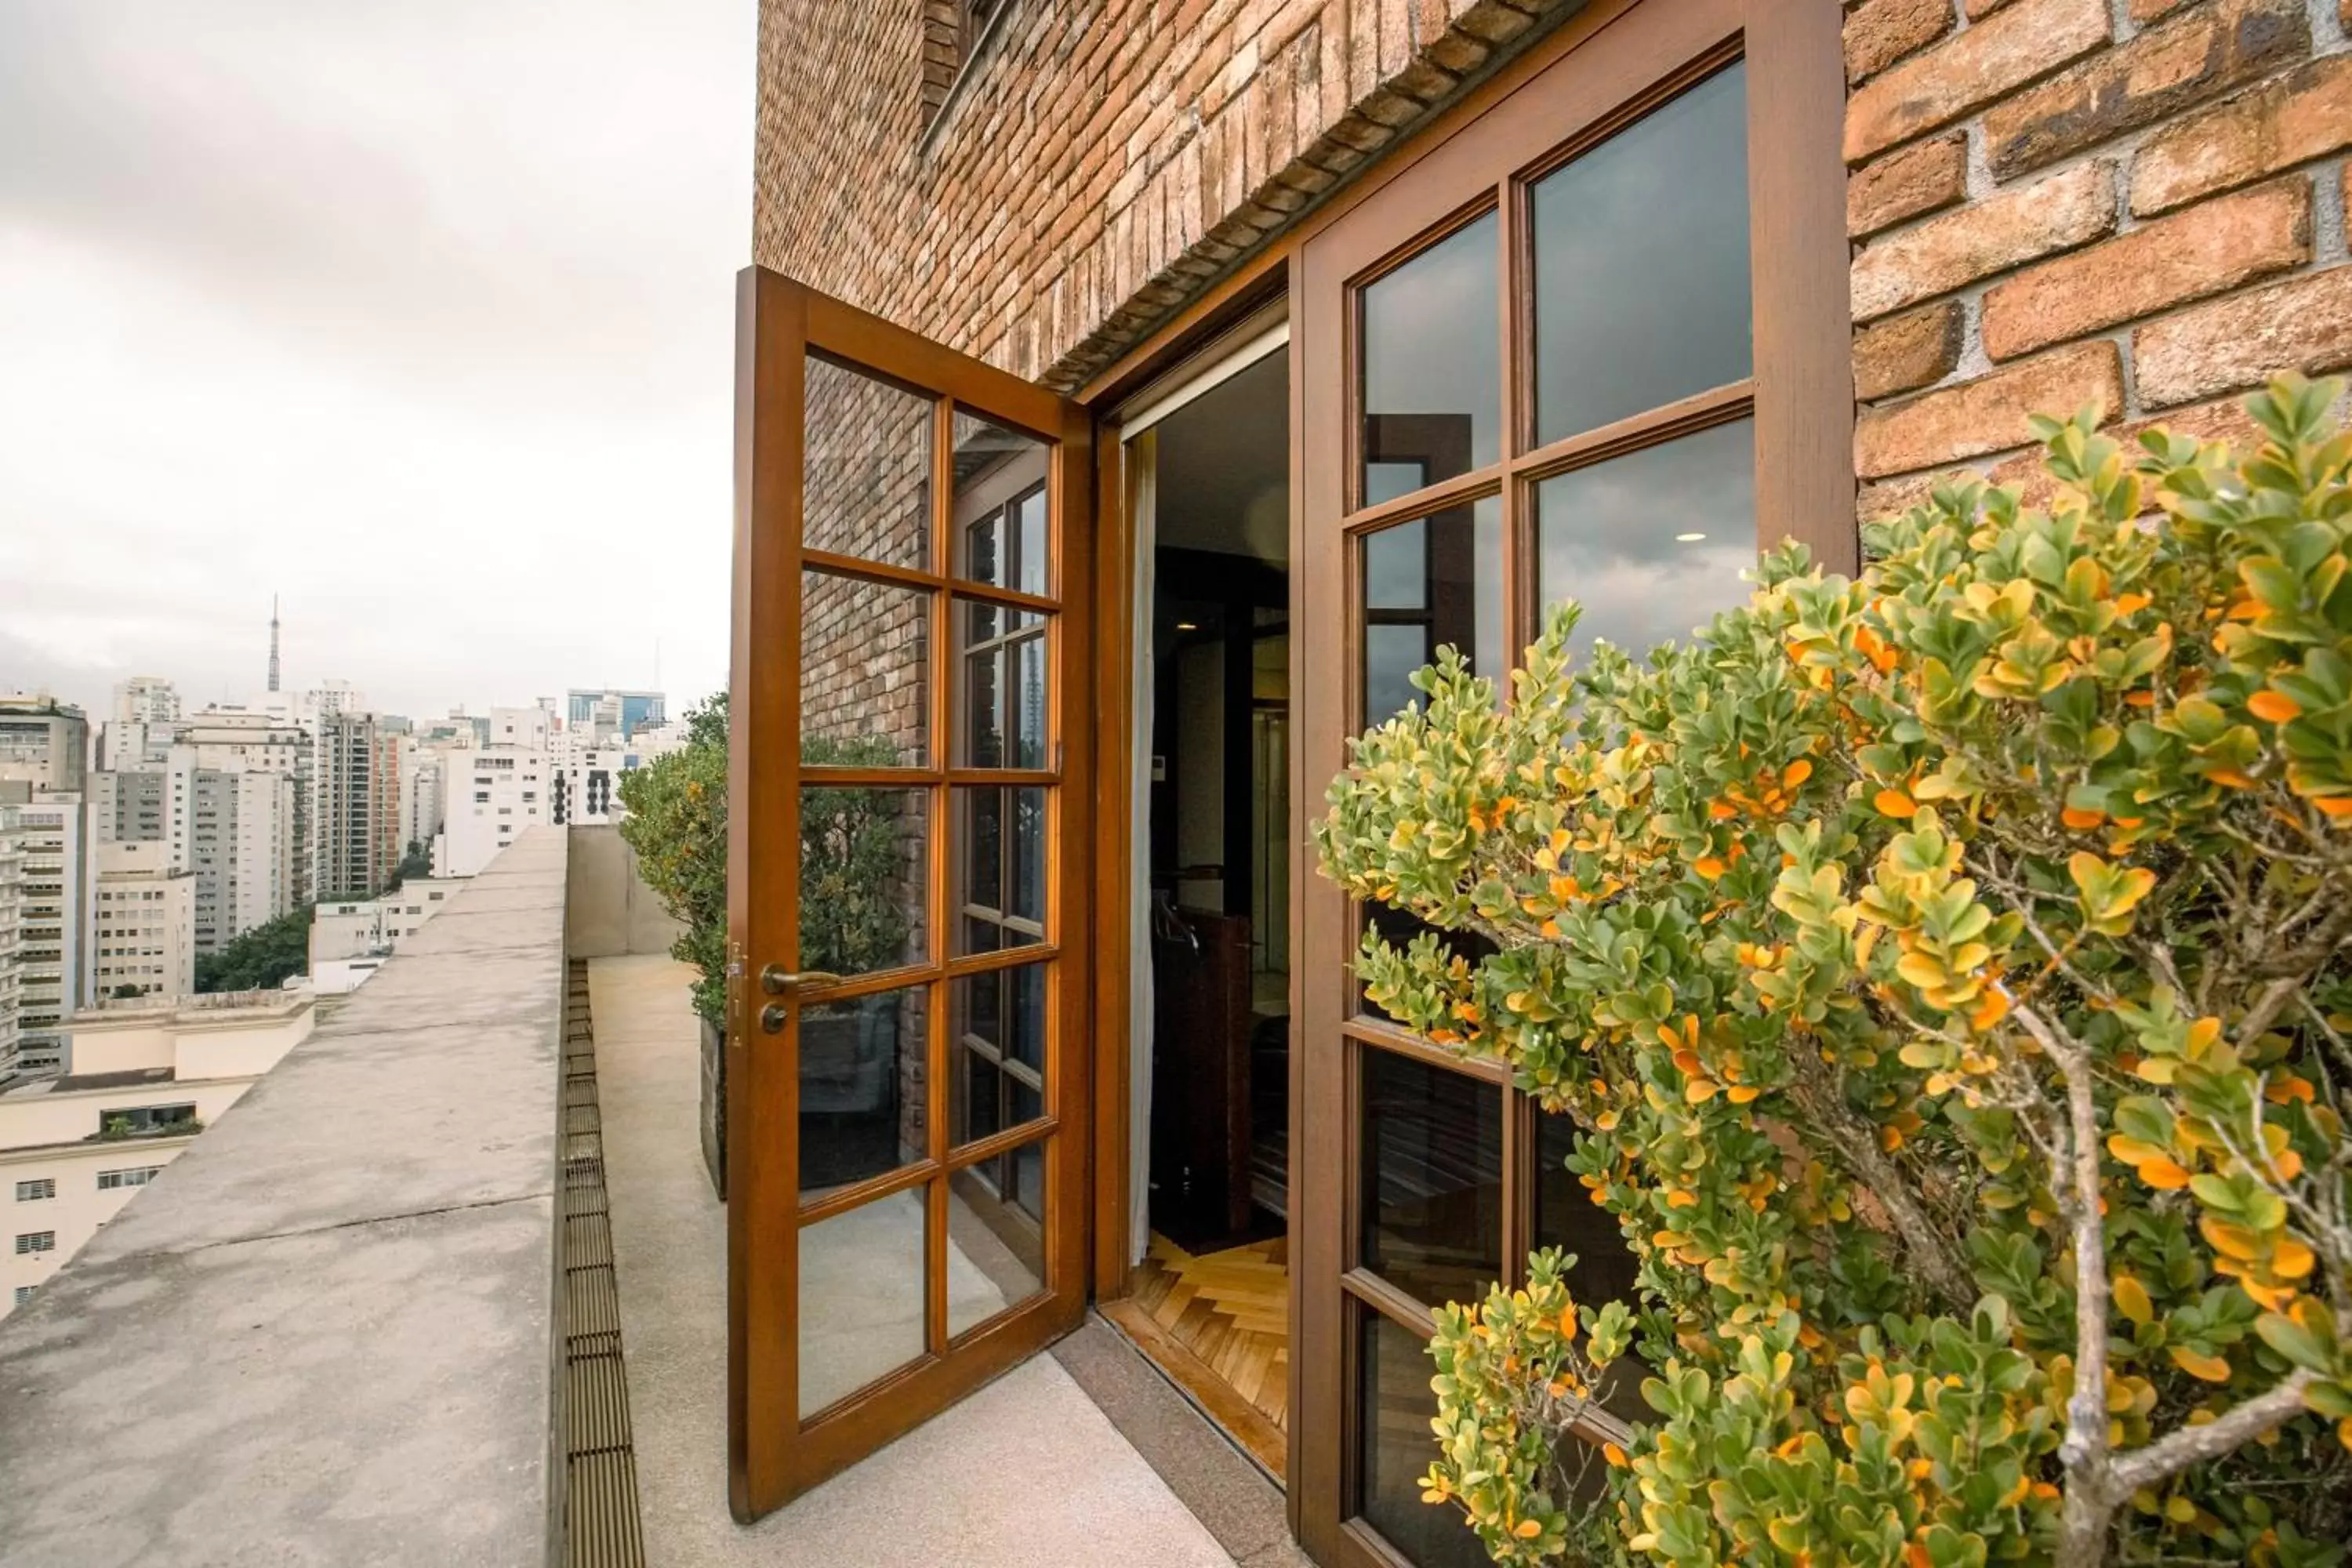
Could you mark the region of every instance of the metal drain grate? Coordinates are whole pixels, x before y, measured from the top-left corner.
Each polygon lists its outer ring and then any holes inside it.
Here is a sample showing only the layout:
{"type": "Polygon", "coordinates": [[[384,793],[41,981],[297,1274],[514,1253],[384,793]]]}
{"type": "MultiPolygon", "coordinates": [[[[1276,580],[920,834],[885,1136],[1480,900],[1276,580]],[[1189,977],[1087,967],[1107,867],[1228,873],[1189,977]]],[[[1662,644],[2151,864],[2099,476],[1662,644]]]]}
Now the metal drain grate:
{"type": "Polygon", "coordinates": [[[569,964],[562,1136],[561,1247],[564,1285],[561,1308],[564,1353],[565,1550],[567,1568],[643,1568],[646,1561],[619,1317],[584,961],[569,964]]]}

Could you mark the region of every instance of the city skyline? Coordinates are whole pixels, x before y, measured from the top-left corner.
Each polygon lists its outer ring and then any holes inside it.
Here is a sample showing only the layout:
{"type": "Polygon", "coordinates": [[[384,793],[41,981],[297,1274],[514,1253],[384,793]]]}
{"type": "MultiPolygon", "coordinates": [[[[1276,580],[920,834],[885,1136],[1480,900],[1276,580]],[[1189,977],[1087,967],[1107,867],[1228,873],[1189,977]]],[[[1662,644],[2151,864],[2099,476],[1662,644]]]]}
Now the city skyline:
{"type": "Polygon", "coordinates": [[[645,16],[611,2],[546,11],[512,3],[362,13],[250,0],[185,9],[100,0],[67,8],[0,4],[0,137],[40,154],[0,163],[0,681],[102,710],[113,684],[134,674],[169,675],[191,704],[250,700],[263,692],[270,595],[283,595],[285,686],[349,679],[390,712],[432,712],[499,693],[544,695],[591,680],[634,688],[660,682],[679,692],[712,690],[725,679],[733,278],[748,239],[751,7],[706,3],[645,16]]]}

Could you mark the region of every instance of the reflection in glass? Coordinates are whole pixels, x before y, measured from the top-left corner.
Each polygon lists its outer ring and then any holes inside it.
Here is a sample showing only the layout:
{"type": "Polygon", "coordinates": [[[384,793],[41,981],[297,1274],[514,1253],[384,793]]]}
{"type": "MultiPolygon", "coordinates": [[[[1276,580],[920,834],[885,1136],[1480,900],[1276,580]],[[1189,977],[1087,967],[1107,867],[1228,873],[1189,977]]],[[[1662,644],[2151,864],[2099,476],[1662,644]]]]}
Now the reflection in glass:
{"type": "Polygon", "coordinates": [[[1046,990],[1045,964],[1034,963],[965,976],[951,983],[950,1038],[955,1067],[950,1085],[950,1142],[957,1147],[1043,1116],[1046,990]]]}
{"type": "Polygon", "coordinates": [[[1530,200],[1533,236],[1538,442],[1549,442],[1748,376],[1752,363],[1744,65],[1734,65],[1533,185],[1530,200]]]}
{"type": "Polygon", "coordinates": [[[803,1419],[923,1355],[925,1348],[925,1207],[921,1189],[903,1191],[830,1217],[799,1231],[798,1336],[799,1415],[803,1419]]]}
{"type": "Polygon", "coordinates": [[[932,401],[812,355],[804,363],[803,541],[805,547],[907,567],[929,567],[932,401]]]}
{"type": "Polygon", "coordinates": [[[1501,1274],[1502,1097],[1500,1087],[1377,1047],[1360,1047],[1363,1096],[1360,1158],[1362,1265],[1426,1305],[1480,1299],[1501,1274]]]}
{"type": "Polygon", "coordinates": [[[814,785],[802,789],[798,968],[851,976],[921,962],[927,954],[925,881],[929,843],[928,792],[922,790],[814,785]]]}
{"type": "Polygon", "coordinates": [[[1507,668],[1500,499],[1489,496],[1465,506],[1365,535],[1363,560],[1365,722],[1378,723],[1424,698],[1409,683],[1412,673],[1434,661],[1437,648],[1451,645],[1468,654],[1473,670],[1502,679],[1507,668]]]}
{"type": "Polygon", "coordinates": [[[1046,765],[1046,617],[1039,612],[963,600],[958,627],[964,685],[958,696],[965,716],[960,730],[961,766],[1042,768],[1046,765]]]}
{"type": "Polygon", "coordinates": [[[1743,419],[1545,479],[1537,489],[1540,594],[1547,605],[1573,596],[1584,608],[1572,647],[1580,658],[1601,637],[1639,659],[1668,637],[1684,642],[1718,611],[1745,601],[1750,588],[1738,575],[1756,563],[1753,423],[1743,419]]]}
{"type": "Polygon", "coordinates": [[[1433,1457],[1431,1422],[1437,1410],[1430,1383],[1435,1370],[1422,1338],[1368,1308],[1360,1308],[1359,1395],[1362,1435],[1359,1475],[1359,1513],[1418,1568],[1490,1568],[1488,1556],[1457,1505],[1431,1506],[1421,1501],[1421,1479],[1433,1457]]]}
{"type": "MultiPolygon", "coordinates": [[[[1626,1244],[1617,1216],[1592,1202],[1591,1193],[1563,1163],[1574,1150],[1576,1129],[1569,1116],[1538,1114],[1533,1234],[1535,1247],[1559,1247],[1578,1259],[1568,1278],[1572,1298],[1580,1304],[1597,1308],[1618,1300],[1639,1311],[1643,1305],[1636,1285],[1638,1264],[1626,1244]]],[[[1602,1392],[1604,1405],[1624,1420],[1640,1422],[1656,1418],[1638,1392],[1643,1369],[1630,1357],[1613,1369],[1602,1392]]]]}
{"type": "Polygon", "coordinates": [[[865,1180],[926,1157],[926,1054],[929,987],[916,985],[831,1003],[810,992],[798,1009],[800,1187],[803,1196],[865,1180]]]}
{"type": "Polygon", "coordinates": [[[801,706],[803,763],[845,766],[923,766],[928,752],[929,591],[804,570],[801,625],[801,706]]]}
{"type": "Polygon", "coordinates": [[[1497,461],[1500,431],[1496,220],[1490,212],[1361,289],[1362,450],[1365,505],[1497,461]]]}
{"type": "Polygon", "coordinates": [[[1041,786],[957,786],[954,792],[959,826],[956,953],[962,955],[1033,944],[1045,940],[1045,789],[1041,786]]]}
{"type": "MultiPolygon", "coordinates": [[[[998,1180],[1007,1160],[998,1158],[954,1173],[950,1179],[948,1289],[948,1333],[953,1338],[1040,1293],[1045,1288],[1043,1230],[1038,1216],[1007,1196],[998,1180]]],[[[1042,1162],[1042,1143],[1032,1143],[1015,1155],[1042,1162]]]]}
{"type": "Polygon", "coordinates": [[[1038,595],[1049,592],[1046,481],[1049,445],[959,409],[954,416],[954,490],[952,516],[957,542],[957,574],[972,581],[1038,595]]]}

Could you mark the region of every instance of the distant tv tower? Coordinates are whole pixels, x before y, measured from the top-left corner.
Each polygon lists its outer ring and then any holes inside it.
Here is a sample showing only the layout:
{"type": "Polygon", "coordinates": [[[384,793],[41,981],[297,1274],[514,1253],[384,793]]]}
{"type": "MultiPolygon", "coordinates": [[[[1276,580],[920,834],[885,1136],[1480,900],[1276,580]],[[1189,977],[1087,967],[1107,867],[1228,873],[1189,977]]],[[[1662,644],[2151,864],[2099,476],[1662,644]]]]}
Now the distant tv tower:
{"type": "Polygon", "coordinates": [[[278,596],[273,595],[272,616],[270,623],[270,631],[267,689],[269,693],[278,693],[280,689],[279,626],[278,596]]]}

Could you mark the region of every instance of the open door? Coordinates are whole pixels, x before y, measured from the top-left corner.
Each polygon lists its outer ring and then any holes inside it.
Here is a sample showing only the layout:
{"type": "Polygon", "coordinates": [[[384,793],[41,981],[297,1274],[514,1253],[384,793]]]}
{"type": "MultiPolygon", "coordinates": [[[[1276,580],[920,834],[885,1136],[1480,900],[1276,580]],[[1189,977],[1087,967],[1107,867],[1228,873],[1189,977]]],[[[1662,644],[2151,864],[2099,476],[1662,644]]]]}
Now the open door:
{"type": "Polygon", "coordinates": [[[1085,1297],[1087,1136],[1085,1029],[1089,657],[1089,424],[1075,404],[757,267],[739,276],[729,869],[730,1498],[739,1519],[761,1515],[918,1425],[1076,1325],[1085,1297]]]}

